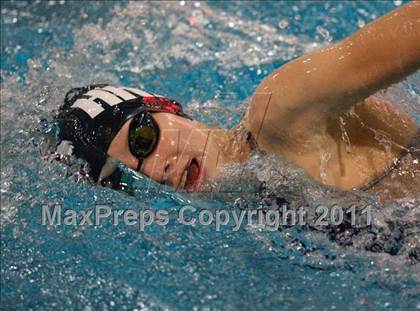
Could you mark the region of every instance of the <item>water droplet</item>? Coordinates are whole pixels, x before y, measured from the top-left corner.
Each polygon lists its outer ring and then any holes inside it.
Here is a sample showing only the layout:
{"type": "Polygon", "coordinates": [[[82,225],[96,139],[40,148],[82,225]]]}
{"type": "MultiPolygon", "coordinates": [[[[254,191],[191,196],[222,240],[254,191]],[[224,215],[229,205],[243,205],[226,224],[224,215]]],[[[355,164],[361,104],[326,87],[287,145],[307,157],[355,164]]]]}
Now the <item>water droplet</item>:
{"type": "Polygon", "coordinates": [[[359,28],[360,28],[364,27],[366,23],[365,22],[364,20],[360,19],[358,19],[357,24],[359,28]]]}
{"type": "Polygon", "coordinates": [[[281,29],[285,29],[289,24],[287,19],[283,19],[279,21],[278,27],[281,29]]]}
{"type": "Polygon", "coordinates": [[[402,0],[396,0],[394,1],[393,2],[395,6],[400,6],[402,4],[402,0]]]}
{"type": "Polygon", "coordinates": [[[333,40],[332,39],[329,32],[328,31],[328,30],[320,26],[317,26],[316,28],[317,32],[326,40],[329,41],[333,40]]]}

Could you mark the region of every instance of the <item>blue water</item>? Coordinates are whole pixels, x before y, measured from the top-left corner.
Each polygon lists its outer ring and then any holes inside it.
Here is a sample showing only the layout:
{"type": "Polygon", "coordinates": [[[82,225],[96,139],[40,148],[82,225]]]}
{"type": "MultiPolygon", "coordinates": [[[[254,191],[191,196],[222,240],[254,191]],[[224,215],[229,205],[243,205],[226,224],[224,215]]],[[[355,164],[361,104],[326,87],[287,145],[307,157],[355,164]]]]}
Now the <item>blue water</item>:
{"type": "MultiPolygon", "coordinates": [[[[143,2],[22,1],[1,3],[1,309],[125,309],[129,310],[194,309],[299,309],[312,310],[343,309],[347,310],[420,309],[419,292],[419,235],[418,210],[420,198],[406,198],[374,211],[374,225],[358,234],[338,235],[332,231],[296,226],[270,232],[259,226],[243,226],[236,232],[226,225],[219,232],[212,226],[183,226],[175,221],[180,208],[187,205],[214,210],[222,208],[236,210],[235,199],[250,200],[249,207],[258,208],[265,204],[263,198],[243,195],[218,196],[159,192],[155,186],[147,193],[139,191],[133,196],[75,181],[77,163],[70,167],[45,158],[46,142],[43,135],[66,90],[74,86],[103,82],[139,87],[175,98],[185,104],[188,112],[206,123],[231,127],[237,122],[249,97],[263,77],[279,66],[305,52],[342,38],[399,5],[399,1],[292,2],[143,2]],[[90,211],[97,204],[111,205],[113,209],[167,209],[171,220],[167,226],[152,225],[143,232],[137,227],[105,223],[98,226],[44,226],[40,224],[42,204],[61,204],[64,210],[90,211]]],[[[414,114],[419,121],[419,74],[378,95],[391,99],[414,114]]],[[[310,207],[325,201],[350,203],[354,196],[375,204],[374,198],[356,194],[330,194],[306,181],[290,177],[286,185],[303,184],[310,207]]],[[[270,193],[278,194],[276,178],[269,177],[268,171],[277,168],[267,159],[251,159],[246,168],[254,173],[258,167],[258,180],[268,182],[270,193]]],[[[293,172],[287,166],[278,173],[293,172]]]]}

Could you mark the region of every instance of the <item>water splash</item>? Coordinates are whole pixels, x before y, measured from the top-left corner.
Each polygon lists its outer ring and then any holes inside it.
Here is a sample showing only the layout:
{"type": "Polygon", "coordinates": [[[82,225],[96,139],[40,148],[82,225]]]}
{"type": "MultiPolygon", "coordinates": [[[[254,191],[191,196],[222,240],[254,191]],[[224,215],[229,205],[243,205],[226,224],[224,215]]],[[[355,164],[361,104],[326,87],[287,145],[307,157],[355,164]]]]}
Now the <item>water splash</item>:
{"type": "MultiPolygon", "coordinates": [[[[317,204],[376,204],[375,198],[361,193],[342,193],[315,183],[286,160],[257,153],[241,167],[226,168],[228,181],[224,187],[247,186],[253,193],[243,196],[233,193],[203,195],[166,193],[153,185],[148,193],[139,192],[132,197],[84,182],[77,173],[84,168],[84,162],[69,158],[69,165],[43,157],[49,145],[43,134],[56,109],[61,105],[65,93],[70,87],[100,82],[136,86],[179,99],[194,116],[213,125],[234,126],[244,109],[238,103],[246,101],[261,78],[286,61],[324,44],[325,38],[317,38],[316,25],[327,29],[331,37],[339,38],[357,28],[357,17],[367,21],[394,5],[370,3],[327,3],[322,6],[308,2],[292,4],[290,9],[287,2],[242,5],[234,2],[228,8],[221,3],[165,2],[64,2],[54,2],[12,3],[2,9],[2,26],[8,31],[2,36],[1,103],[1,262],[2,303],[18,308],[39,307],[50,308],[65,304],[87,309],[124,307],[157,309],[206,307],[235,309],[248,307],[258,301],[260,308],[270,308],[278,304],[291,309],[320,304],[326,307],[416,307],[415,292],[419,280],[415,265],[408,264],[418,261],[418,198],[405,198],[374,210],[372,227],[356,231],[346,227],[283,227],[277,232],[268,232],[258,226],[247,226],[236,232],[226,229],[216,233],[211,227],[185,227],[172,224],[165,228],[153,227],[142,233],[135,228],[125,226],[73,227],[44,227],[39,225],[39,211],[43,204],[61,203],[65,209],[89,210],[96,204],[109,204],[122,209],[166,208],[174,219],[179,207],[188,204],[201,208],[241,208],[268,209],[276,205],[281,198],[289,202],[291,209],[302,206],[311,213],[317,204]],[[287,20],[289,24],[279,32],[279,21],[287,20]],[[324,302],[325,291],[331,293],[324,302]]],[[[378,94],[411,112],[419,120],[419,75],[414,75],[404,82],[378,94]]]]}

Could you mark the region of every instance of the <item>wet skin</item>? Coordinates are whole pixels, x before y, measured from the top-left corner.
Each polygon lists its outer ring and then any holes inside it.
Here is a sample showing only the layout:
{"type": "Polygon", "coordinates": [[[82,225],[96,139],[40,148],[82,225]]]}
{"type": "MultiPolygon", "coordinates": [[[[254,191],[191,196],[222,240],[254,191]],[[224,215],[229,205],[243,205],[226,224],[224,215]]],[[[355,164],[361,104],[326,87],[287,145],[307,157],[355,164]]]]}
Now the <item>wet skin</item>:
{"type": "MultiPolygon", "coordinates": [[[[143,161],[140,172],[158,182],[167,184],[177,188],[185,188],[189,190],[197,190],[205,180],[216,180],[220,175],[219,167],[224,164],[241,161],[245,159],[250,150],[247,144],[237,139],[236,130],[230,131],[214,128],[210,128],[201,123],[167,113],[153,113],[152,117],[158,125],[160,130],[160,139],[154,151],[143,161]]],[[[137,168],[139,160],[129,151],[128,136],[129,126],[132,120],[128,120],[114,138],[108,150],[110,156],[121,161],[133,169],[137,168]]]]}
{"type": "Polygon", "coordinates": [[[259,85],[254,95],[247,123],[251,131],[257,138],[258,146],[263,149],[282,154],[304,169],[314,178],[326,184],[347,190],[362,186],[384,171],[401,153],[410,143],[418,131],[412,117],[388,104],[367,97],[417,71],[420,67],[420,2],[413,2],[391,12],[361,29],[344,40],[322,49],[298,58],[281,67],[259,85]]]}
{"type": "MultiPolygon", "coordinates": [[[[209,128],[203,124],[165,113],[157,113],[152,115],[160,127],[162,135],[156,150],[144,162],[140,172],[159,182],[165,182],[175,187],[183,187],[187,184],[192,191],[198,189],[203,180],[214,180],[220,176],[219,167],[224,163],[244,161],[250,153],[250,146],[243,137],[245,131],[249,131],[255,139],[258,148],[286,156],[316,180],[346,190],[362,186],[386,170],[418,134],[418,129],[412,117],[389,103],[378,101],[369,96],[417,71],[420,67],[420,3],[413,2],[393,11],[366,26],[347,38],[326,48],[304,55],[282,66],[262,81],[253,95],[251,105],[238,127],[230,131],[209,128]],[[199,178],[189,176],[193,181],[185,181],[192,162],[199,164],[199,178]]],[[[120,160],[132,168],[137,168],[138,161],[130,152],[128,146],[128,134],[129,120],[115,137],[108,151],[109,155],[120,160]]]]}

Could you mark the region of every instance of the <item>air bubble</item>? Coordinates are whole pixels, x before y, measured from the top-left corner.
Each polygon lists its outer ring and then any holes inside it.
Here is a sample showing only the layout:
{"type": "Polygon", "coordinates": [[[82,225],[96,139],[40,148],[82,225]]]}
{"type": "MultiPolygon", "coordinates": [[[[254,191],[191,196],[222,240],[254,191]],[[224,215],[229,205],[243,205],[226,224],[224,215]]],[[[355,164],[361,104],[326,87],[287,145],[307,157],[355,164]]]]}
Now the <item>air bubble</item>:
{"type": "Polygon", "coordinates": [[[319,34],[327,41],[332,41],[332,37],[330,35],[329,31],[326,29],[320,26],[317,26],[316,29],[319,34]]]}
{"type": "Polygon", "coordinates": [[[279,22],[278,27],[281,29],[285,29],[289,24],[288,20],[287,19],[283,19],[279,22]]]}

